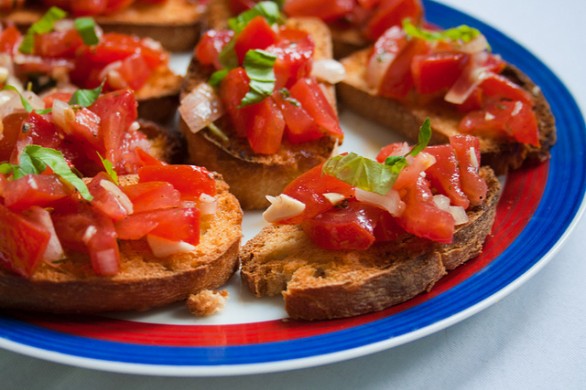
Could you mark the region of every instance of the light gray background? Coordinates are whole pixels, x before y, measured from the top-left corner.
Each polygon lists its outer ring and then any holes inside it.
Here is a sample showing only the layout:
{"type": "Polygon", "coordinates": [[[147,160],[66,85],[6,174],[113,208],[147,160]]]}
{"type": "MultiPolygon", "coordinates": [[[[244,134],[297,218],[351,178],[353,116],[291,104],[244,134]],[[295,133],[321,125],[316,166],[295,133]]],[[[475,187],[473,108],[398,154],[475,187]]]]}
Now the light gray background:
{"type": "MultiPolygon", "coordinates": [[[[586,221],[581,221],[561,250],[542,271],[503,300],[469,319],[423,339],[386,351],[340,363],[313,368],[281,373],[221,378],[168,378],[115,374],[66,366],[0,350],[0,389],[80,389],[89,390],[106,388],[135,389],[211,389],[222,388],[243,390],[265,388],[294,389],[314,388],[327,389],[421,389],[517,389],[586,389],[586,261],[585,257],[586,221]]],[[[555,71],[573,93],[582,110],[586,112],[586,60],[583,25],[586,14],[586,2],[581,0],[550,1],[546,0],[521,1],[517,0],[441,0],[487,22],[515,39],[530,50],[555,71]]]]}

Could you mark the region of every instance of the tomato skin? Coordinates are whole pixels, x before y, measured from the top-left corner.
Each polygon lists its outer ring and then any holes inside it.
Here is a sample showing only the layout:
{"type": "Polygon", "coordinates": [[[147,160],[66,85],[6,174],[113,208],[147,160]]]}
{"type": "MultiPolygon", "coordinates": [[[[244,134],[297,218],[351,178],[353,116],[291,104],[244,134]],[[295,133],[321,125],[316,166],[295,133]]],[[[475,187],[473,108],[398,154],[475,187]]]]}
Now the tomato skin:
{"type": "Polygon", "coordinates": [[[266,49],[269,52],[278,55],[274,65],[274,70],[276,79],[275,90],[279,90],[284,87],[290,88],[297,80],[309,76],[311,72],[313,55],[315,47],[315,43],[311,37],[307,32],[301,30],[284,27],[279,30],[277,42],[266,49]]]}
{"type": "Polygon", "coordinates": [[[297,17],[309,16],[313,17],[317,17],[325,21],[332,21],[340,18],[344,16],[354,9],[355,5],[354,0],[335,0],[331,1],[313,0],[286,0],[283,9],[288,16],[297,17]]]}
{"type": "Polygon", "coordinates": [[[88,188],[93,198],[91,204],[111,219],[115,221],[123,219],[128,215],[128,211],[117,199],[111,192],[104,188],[101,184],[102,181],[111,181],[107,174],[104,172],[99,172],[88,184],[88,188]]]}
{"type": "Polygon", "coordinates": [[[284,188],[283,193],[304,203],[306,206],[302,214],[279,222],[283,224],[299,224],[304,220],[313,218],[313,217],[332,208],[333,204],[322,195],[325,193],[338,193],[349,199],[353,195],[355,190],[348,184],[343,182],[332,176],[328,175],[322,173],[323,163],[300,175],[284,188]]]}
{"type": "Polygon", "coordinates": [[[379,37],[389,28],[396,25],[401,25],[403,19],[409,18],[416,26],[423,19],[423,7],[420,0],[382,0],[378,6],[377,9],[366,25],[363,32],[367,38],[373,41],[379,37]]]}
{"type": "Polygon", "coordinates": [[[253,0],[230,0],[229,3],[230,9],[232,12],[232,14],[236,15],[241,13],[253,7],[257,3],[253,0]]]}
{"type": "Polygon", "coordinates": [[[139,167],[141,167],[149,165],[153,165],[157,166],[166,165],[166,163],[156,158],[150,154],[140,147],[135,147],[134,150],[138,163],[139,167]]]}
{"type": "Polygon", "coordinates": [[[295,104],[288,100],[279,92],[275,92],[273,95],[275,100],[279,106],[286,124],[285,135],[286,140],[293,144],[299,144],[316,140],[322,137],[323,133],[308,112],[299,104],[295,104]]]}
{"type": "Polygon", "coordinates": [[[469,55],[462,53],[444,52],[425,55],[418,55],[414,56],[411,65],[412,74],[416,91],[421,94],[430,94],[435,93],[449,89],[456,81],[460,76],[469,59],[469,55]]]}
{"type": "Polygon", "coordinates": [[[242,68],[235,68],[229,72],[220,85],[220,97],[227,111],[237,135],[241,137],[246,137],[247,131],[247,124],[239,107],[242,100],[249,90],[249,79],[244,69],[242,68]]]}
{"type": "Polygon", "coordinates": [[[414,82],[411,70],[411,64],[415,56],[425,54],[429,51],[429,47],[428,43],[420,39],[413,39],[401,50],[390,64],[385,73],[379,88],[379,95],[385,97],[397,99],[405,98],[414,85],[414,82]]]}
{"type": "Polygon", "coordinates": [[[50,234],[47,230],[28,221],[24,217],[9,210],[7,207],[0,203],[0,238],[0,264],[6,268],[26,277],[30,277],[41,263],[50,238],[50,234]]]}
{"type": "Polygon", "coordinates": [[[9,160],[18,140],[20,136],[24,120],[28,117],[28,113],[19,112],[15,112],[3,118],[2,123],[3,131],[3,135],[0,139],[0,161],[7,161],[9,160]]]}
{"type": "Polygon", "coordinates": [[[55,202],[67,196],[67,192],[61,181],[55,175],[25,175],[24,177],[14,180],[7,181],[4,191],[4,202],[5,206],[16,212],[24,210],[32,206],[37,205],[43,207],[51,206],[55,202]]]}
{"type": "Polygon", "coordinates": [[[134,213],[139,213],[147,211],[179,207],[181,204],[181,194],[170,183],[164,182],[153,181],[151,182],[145,182],[122,187],[123,192],[129,197],[133,204],[134,213]]]}
{"type": "Polygon", "coordinates": [[[450,198],[451,204],[467,208],[470,203],[467,197],[461,187],[460,173],[459,164],[452,146],[448,145],[440,145],[427,147],[425,151],[436,158],[436,163],[431,166],[425,171],[427,179],[431,181],[431,186],[443,194],[450,198]]]}
{"type": "Polygon", "coordinates": [[[273,154],[279,151],[285,128],[285,121],[281,111],[273,99],[269,97],[258,103],[241,108],[241,115],[245,118],[244,120],[247,125],[247,138],[250,146],[255,153],[260,154],[273,154]]]}
{"type": "Polygon", "coordinates": [[[479,139],[475,137],[467,135],[456,135],[450,137],[449,141],[454,150],[459,163],[460,175],[462,189],[470,201],[471,206],[476,206],[482,204],[486,198],[488,188],[486,182],[479,176],[478,169],[481,161],[479,139]]]}
{"type": "Polygon", "coordinates": [[[403,228],[399,224],[396,218],[387,212],[381,212],[376,223],[374,231],[376,242],[389,242],[398,240],[406,236],[407,234],[403,228]]]}
{"type": "Polygon", "coordinates": [[[273,30],[264,17],[260,16],[257,16],[252,19],[236,38],[234,49],[238,58],[239,64],[243,63],[246,54],[249,50],[260,49],[265,49],[277,41],[277,35],[273,30]]]}
{"type": "Polygon", "coordinates": [[[539,132],[536,116],[534,112],[530,106],[520,101],[503,101],[505,100],[486,105],[485,109],[469,112],[461,121],[459,125],[459,131],[464,134],[481,135],[495,137],[510,137],[518,142],[540,147],[539,132]]]}
{"type": "Polygon", "coordinates": [[[354,201],[350,201],[345,207],[333,208],[310,219],[303,222],[302,226],[304,231],[311,239],[315,243],[322,248],[330,250],[367,250],[375,241],[375,234],[374,236],[375,225],[380,213],[380,209],[354,201]]]}
{"type": "Polygon", "coordinates": [[[492,74],[489,77],[483,80],[479,87],[482,91],[485,102],[485,104],[490,102],[502,100],[521,101],[526,104],[531,105],[533,104],[533,100],[529,92],[528,92],[502,75],[492,74]]]}
{"type": "Polygon", "coordinates": [[[71,59],[75,57],[77,50],[83,45],[83,41],[77,30],[73,29],[62,31],[55,31],[48,33],[35,36],[34,47],[34,54],[46,58],[67,58],[71,59]]]}
{"type": "Polygon", "coordinates": [[[0,31],[0,53],[14,53],[17,44],[21,37],[21,34],[15,26],[11,25],[0,31]]]}
{"type": "Polygon", "coordinates": [[[215,181],[211,173],[202,167],[187,165],[167,165],[163,166],[144,166],[138,172],[139,178],[139,182],[163,181],[168,182],[181,193],[181,200],[196,200],[204,193],[212,196],[216,196],[216,190],[215,181]]]}
{"type": "Polygon", "coordinates": [[[213,65],[216,69],[220,69],[221,65],[219,62],[219,55],[223,48],[232,38],[234,34],[232,30],[208,30],[203,35],[194,49],[194,55],[201,64],[206,65],[213,65]]]}
{"type": "Polygon", "coordinates": [[[304,110],[309,114],[324,133],[331,135],[339,139],[343,139],[343,133],[339,124],[336,112],[327,99],[324,93],[317,82],[312,78],[305,78],[299,80],[290,90],[291,96],[301,103],[304,110]]]}
{"type": "Polygon", "coordinates": [[[414,185],[403,189],[401,198],[405,203],[406,207],[402,215],[396,220],[404,230],[414,235],[442,243],[451,243],[455,229],[455,224],[454,219],[451,214],[436,207],[433,201],[433,195],[424,178],[418,177],[414,185]]]}

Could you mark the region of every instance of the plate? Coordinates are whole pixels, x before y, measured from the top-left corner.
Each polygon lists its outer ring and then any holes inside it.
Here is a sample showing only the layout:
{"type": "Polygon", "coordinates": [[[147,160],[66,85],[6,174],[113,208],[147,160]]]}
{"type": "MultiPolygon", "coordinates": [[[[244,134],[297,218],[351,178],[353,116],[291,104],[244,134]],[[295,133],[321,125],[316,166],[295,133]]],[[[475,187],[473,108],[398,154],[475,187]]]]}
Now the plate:
{"type": "MultiPolygon", "coordinates": [[[[523,70],[539,85],[548,99],[557,121],[558,141],[552,152],[552,161],[536,167],[517,171],[507,176],[492,235],[487,241],[483,254],[448,274],[431,291],[405,303],[380,312],[348,319],[308,323],[286,320],[280,299],[254,299],[239,283],[238,276],[229,283],[230,300],[222,314],[205,319],[191,318],[180,304],[144,314],[129,314],[114,316],[62,316],[4,313],[0,315],[0,347],[31,356],[71,365],[117,372],[177,376],[218,376],[272,372],[320,365],[365,355],[402,344],[436,332],[464,319],[498,301],[531,277],[553,257],[573,228],[582,211],[582,201],[586,187],[586,168],[583,163],[586,146],[586,126],[576,103],[564,85],[546,66],[520,45],[493,28],[467,15],[432,1],[425,1],[427,18],[433,23],[446,27],[464,24],[475,26],[485,33],[494,51],[523,70]]],[[[395,140],[393,135],[348,112],[342,112],[341,117],[347,136],[344,148],[372,156],[380,146],[395,140]]],[[[258,212],[245,215],[245,239],[250,238],[263,224],[258,212]]]]}

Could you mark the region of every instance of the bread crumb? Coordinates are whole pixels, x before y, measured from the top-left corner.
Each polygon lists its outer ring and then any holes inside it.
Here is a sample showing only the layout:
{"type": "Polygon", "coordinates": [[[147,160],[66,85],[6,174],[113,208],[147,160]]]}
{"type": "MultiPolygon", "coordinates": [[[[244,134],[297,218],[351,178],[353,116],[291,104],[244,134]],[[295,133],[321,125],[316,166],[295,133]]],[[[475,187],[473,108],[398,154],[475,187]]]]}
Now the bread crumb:
{"type": "Polygon", "coordinates": [[[195,294],[191,294],[188,298],[186,302],[188,309],[193,315],[201,317],[205,316],[209,316],[222,310],[229,294],[227,290],[213,291],[205,289],[195,294]]]}

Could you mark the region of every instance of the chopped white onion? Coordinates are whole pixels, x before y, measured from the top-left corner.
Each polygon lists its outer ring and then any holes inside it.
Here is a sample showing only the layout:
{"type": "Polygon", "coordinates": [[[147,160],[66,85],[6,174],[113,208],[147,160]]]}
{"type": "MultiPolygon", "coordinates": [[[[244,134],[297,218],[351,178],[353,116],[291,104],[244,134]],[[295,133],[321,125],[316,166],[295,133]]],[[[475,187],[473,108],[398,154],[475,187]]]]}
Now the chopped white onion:
{"type": "Polygon", "coordinates": [[[346,199],[347,198],[343,195],[339,193],[324,193],[323,196],[334,206],[340,203],[346,199]]]}
{"type": "Polygon", "coordinates": [[[489,45],[485,37],[481,34],[476,37],[472,40],[460,46],[460,51],[466,53],[473,54],[485,51],[489,49],[489,45]]]}
{"type": "Polygon", "coordinates": [[[317,80],[329,83],[334,84],[338,83],[344,80],[346,73],[344,66],[339,62],[335,60],[331,59],[321,59],[313,62],[311,75],[317,78],[317,80]]]}
{"type": "Polygon", "coordinates": [[[446,211],[450,213],[454,219],[456,226],[466,223],[469,221],[466,211],[463,207],[459,206],[454,206],[450,205],[450,199],[444,195],[439,194],[433,196],[433,200],[436,206],[441,210],[446,211]]]}
{"type": "Polygon", "coordinates": [[[93,260],[97,263],[97,267],[101,275],[114,275],[118,272],[119,268],[118,261],[118,257],[115,249],[106,249],[104,250],[98,251],[93,254],[93,260]]]}
{"type": "Polygon", "coordinates": [[[172,241],[167,239],[152,235],[147,235],[146,237],[148,245],[155,256],[160,258],[169,256],[180,253],[184,253],[193,252],[196,248],[196,247],[188,243],[181,241],[172,241]]]}
{"type": "Polygon", "coordinates": [[[285,194],[282,194],[276,197],[268,195],[266,197],[271,204],[262,215],[267,222],[272,223],[277,222],[281,220],[294,217],[300,215],[305,209],[306,205],[302,202],[285,194]]]}
{"type": "Polygon", "coordinates": [[[399,193],[395,190],[391,189],[386,195],[383,195],[357,188],[356,187],[355,192],[356,199],[364,203],[372,205],[387,211],[392,215],[396,217],[400,216],[405,209],[405,203],[401,201],[399,193]]]}
{"type": "Polygon", "coordinates": [[[51,264],[64,258],[65,254],[63,248],[57,235],[49,212],[43,208],[38,206],[33,206],[28,210],[27,219],[43,227],[50,235],[48,243],[42,258],[47,263],[51,264]]]}
{"type": "Polygon", "coordinates": [[[67,103],[58,99],[53,100],[52,113],[53,122],[65,132],[70,134],[68,123],[72,123],[75,118],[75,114],[71,106],[67,103]]]}
{"type": "Polygon", "coordinates": [[[97,228],[93,225],[91,225],[87,227],[82,237],[82,241],[87,245],[92,238],[94,237],[97,232],[97,228]]]}
{"type": "Polygon", "coordinates": [[[476,151],[475,147],[470,147],[468,151],[472,167],[478,170],[480,165],[478,160],[476,151]]]}
{"type": "Polygon", "coordinates": [[[114,183],[108,180],[100,180],[99,185],[111,194],[116,200],[120,205],[129,215],[133,213],[133,203],[125,193],[114,183]]]}
{"type": "MultiPolygon", "coordinates": [[[[399,50],[398,45],[395,51],[386,50],[373,53],[368,62],[365,75],[367,84],[376,91],[378,91],[383,78],[388,68],[396,57],[399,50]]],[[[398,26],[394,26],[387,30],[380,39],[386,39],[390,42],[400,41],[405,34],[403,30],[398,26]]]]}
{"type": "Polygon", "coordinates": [[[178,111],[192,133],[196,133],[205,128],[219,118],[224,114],[224,108],[220,100],[213,87],[206,83],[201,83],[182,99],[178,111]]]}
{"type": "Polygon", "coordinates": [[[200,203],[199,204],[200,213],[203,215],[213,215],[216,213],[217,209],[217,201],[216,197],[208,195],[209,194],[202,193],[199,198],[200,203]]]}
{"type": "Polygon", "coordinates": [[[479,84],[491,74],[490,68],[482,65],[486,63],[487,52],[483,52],[472,54],[468,64],[458,79],[449,90],[444,99],[448,102],[455,104],[463,104],[479,84]]]}

